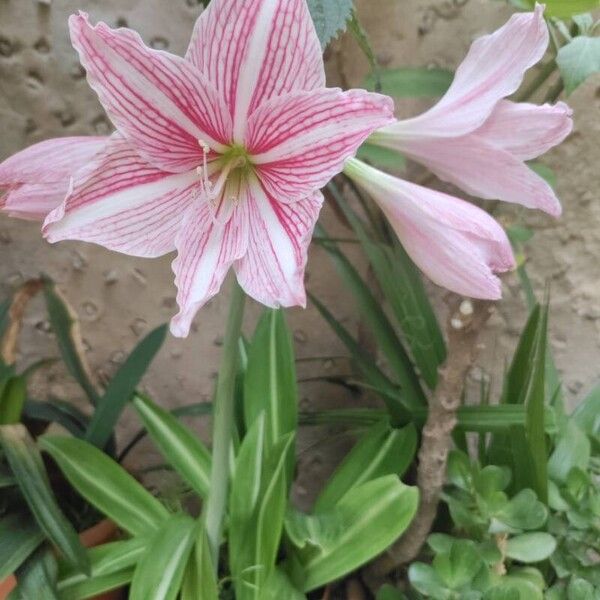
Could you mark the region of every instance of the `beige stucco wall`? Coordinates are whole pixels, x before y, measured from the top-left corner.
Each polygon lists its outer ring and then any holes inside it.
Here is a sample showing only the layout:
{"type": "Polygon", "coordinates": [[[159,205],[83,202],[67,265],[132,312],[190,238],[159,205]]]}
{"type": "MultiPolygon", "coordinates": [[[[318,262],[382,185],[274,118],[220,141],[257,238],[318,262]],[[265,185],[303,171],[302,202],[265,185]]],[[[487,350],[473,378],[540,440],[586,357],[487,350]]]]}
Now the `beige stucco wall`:
{"type": "MultiPolygon", "coordinates": [[[[34,0],[0,0],[0,159],[32,143],[53,136],[108,133],[111,129],[93,93],[88,87],[68,38],[66,16],[80,8],[112,25],[128,25],[138,30],[148,44],[182,54],[194,21],[202,8],[196,0],[53,0],[50,6],[34,0]]],[[[560,222],[532,213],[527,219],[538,231],[530,248],[530,272],[539,290],[548,278],[552,286],[551,340],[559,367],[564,373],[568,397],[572,400],[600,379],[600,200],[599,139],[600,79],[594,78],[569,99],[576,112],[576,129],[569,140],[544,160],[559,172],[559,192],[566,209],[560,222]]],[[[81,315],[89,362],[99,376],[113,372],[141,334],[173,315],[175,294],[170,267],[171,257],[153,260],[136,259],[112,253],[98,247],[77,243],[49,245],[40,238],[38,225],[0,217],[0,293],[43,270],[57,280],[81,315]]],[[[370,34],[380,61],[389,66],[433,64],[455,68],[473,38],[501,24],[511,12],[502,2],[491,0],[362,0],[358,2],[365,27],[370,34]]],[[[209,398],[218,364],[220,339],[227,307],[227,293],[222,293],[198,314],[194,331],[187,340],[170,339],[145,380],[146,388],[162,403],[173,406],[209,398]]],[[[505,296],[487,331],[480,365],[497,380],[526,316],[515,277],[507,277],[505,296]]],[[[352,302],[331,270],[327,257],[313,246],[308,269],[308,287],[332,306],[351,328],[357,324],[352,302]]],[[[288,311],[299,357],[344,353],[314,309],[288,311]]],[[[328,445],[344,444],[344,438],[312,433],[303,444],[300,498],[327,469],[335,454],[328,445]]],[[[23,363],[56,353],[40,303],[30,310],[21,350],[23,363]]],[[[360,83],[367,68],[352,39],[345,39],[329,59],[332,82],[360,83]]],[[[302,384],[302,407],[335,406],[352,401],[330,385],[302,384]]],[[[78,392],[58,366],[38,379],[38,388],[66,397],[78,392]]],[[[301,376],[348,371],[344,362],[323,361],[299,366],[301,376]]],[[[122,440],[137,425],[134,415],[127,415],[119,431],[122,440]]],[[[399,115],[413,114],[420,107],[415,102],[399,104],[399,115]]],[[[256,305],[249,306],[249,325],[260,311],[256,305]]],[[[324,217],[335,227],[335,219],[326,208],[324,217]]],[[[443,293],[434,290],[440,306],[443,293]]]]}

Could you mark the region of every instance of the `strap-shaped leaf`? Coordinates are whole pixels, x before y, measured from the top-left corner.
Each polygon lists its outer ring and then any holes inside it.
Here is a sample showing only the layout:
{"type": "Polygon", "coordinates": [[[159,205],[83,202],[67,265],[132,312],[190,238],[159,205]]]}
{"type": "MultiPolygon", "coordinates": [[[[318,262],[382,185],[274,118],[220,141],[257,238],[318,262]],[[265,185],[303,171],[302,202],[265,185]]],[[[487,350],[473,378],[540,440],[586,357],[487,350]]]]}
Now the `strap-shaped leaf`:
{"type": "MultiPolygon", "coordinates": [[[[444,69],[412,68],[398,68],[396,69],[383,69],[378,74],[381,84],[380,92],[397,98],[440,97],[447,91],[452,82],[454,76],[452,72],[444,69]]],[[[375,92],[376,78],[371,74],[365,81],[364,87],[375,92]]]]}
{"type": "Polygon", "coordinates": [[[26,397],[26,380],[21,376],[16,376],[8,379],[0,392],[0,425],[19,423],[21,419],[21,416],[26,397]]]}
{"type": "Polygon", "coordinates": [[[44,539],[44,535],[40,529],[30,516],[24,513],[10,513],[0,519],[0,581],[12,574],[41,543],[44,539]]]}
{"type": "Polygon", "coordinates": [[[79,600],[92,599],[100,596],[106,592],[119,589],[127,585],[133,580],[134,568],[128,568],[111,574],[89,578],[62,589],[59,581],[59,586],[60,600],[79,600]]]}
{"type": "Polygon", "coordinates": [[[241,445],[232,482],[230,505],[229,550],[230,566],[238,600],[257,599],[261,587],[273,569],[279,547],[287,499],[287,480],[286,467],[294,440],[292,433],[283,436],[272,447],[266,443],[265,417],[263,412],[254,423],[241,445]]]}
{"type": "Polygon", "coordinates": [[[129,596],[130,600],[175,600],[179,595],[184,574],[197,534],[197,523],[189,517],[184,515],[175,515],[163,524],[154,536],[145,552],[140,559],[135,570],[129,596]]]}
{"type": "Polygon", "coordinates": [[[246,425],[248,429],[261,412],[265,411],[268,440],[273,443],[283,435],[295,430],[297,423],[297,409],[298,399],[294,353],[290,333],[282,310],[266,310],[258,324],[248,352],[248,364],[245,378],[244,401],[244,412],[246,425]]]}
{"type": "Polygon", "coordinates": [[[128,540],[107,543],[87,550],[91,566],[90,577],[85,575],[64,564],[59,563],[59,575],[58,588],[62,595],[75,595],[77,590],[84,584],[92,585],[92,580],[105,579],[128,570],[132,570],[147,549],[151,537],[136,537],[128,540]]]}
{"type": "Polygon", "coordinates": [[[370,237],[360,218],[344,199],[333,181],[328,187],[354,230],[369,260],[378,282],[409,347],[413,358],[423,379],[432,390],[437,384],[438,370],[445,360],[446,356],[445,344],[441,330],[418,270],[394,235],[391,245],[380,243],[370,237]]]}
{"type": "Polygon", "coordinates": [[[380,392],[389,412],[391,418],[398,423],[406,423],[412,419],[412,407],[410,410],[402,403],[399,390],[381,370],[377,365],[374,359],[366,353],[347,330],[317,298],[309,293],[309,297],[317,309],[349,351],[357,367],[362,373],[367,383],[380,392]]]}
{"type": "Polygon", "coordinates": [[[219,600],[219,590],[215,572],[210,554],[210,549],[205,532],[201,530],[198,535],[196,540],[196,544],[188,563],[182,586],[181,595],[181,600],[219,600]]]}
{"type": "Polygon", "coordinates": [[[56,587],[57,568],[56,561],[51,549],[48,547],[41,547],[17,570],[16,575],[18,584],[11,594],[9,599],[22,600],[60,600],[56,587]]]}
{"type": "Polygon", "coordinates": [[[87,366],[81,358],[84,352],[79,327],[79,323],[76,315],[50,279],[44,281],[44,294],[49,317],[64,363],[71,374],[83,389],[91,403],[95,405],[99,402],[99,395],[94,385],[87,366]]]}
{"type": "MultiPolygon", "coordinates": [[[[388,361],[390,368],[402,389],[402,401],[407,409],[418,407],[426,403],[425,397],[411,361],[385,312],[367,285],[345,255],[334,242],[324,241],[320,243],[330,256],[340,276],[353,295],[361,314],[364,318],[375,337],[379,348],[388,361]]],[[[328,237],[319,225],[319,236],[328,237]]]]}
{"type": "Polygon", "coordinates": [[[55,423],[59,424],[75,437],[83,437],[90,418],[72,404],[61,400],[51,398],[44,401],[27,400],[24,407],[23,414],[27,418],[48,423],[55,423]]]}
{"type": "MultiPolygon", "coordinates": [[[[282,437],[274,447],[265,473],[270,475],[260,499],[256,522],[256,537],[254,551],[255,560],[253,564],[260,566],[252,573],[257,590],[260,590],[274,569],[282,535],[287,498],[287,488],[286,465],[289,461],[289,457],[294,441],[294,434],[290,433],[282,437]]],[[[259,594],[253,593],[250,598],[258,598],[259,594]]]]}
{"type": "Polygon", "coordinates": [[[124,529],[133,535],[142,535],[147,534],[158,528],[169,516],[167,509],[117,463],[89,443],[78,439],[45,434],[39,440],[40,447],[50,454],[57,463],[68,480],[86,500],[124,529]]]}
{"type": "Polygon", "coordinates": [[[87,431],[86,440],[100,448],[104,447],[112,435],[117,422],[124,408],[131,398],[142,377],[146,372],[150,364],[160,349],[166,336],[167,326],[163,325],[152,331],[137,345],[111,380],[103,396],[99,401],[87,431]]]}
{"type": "Polygon", "coordinates": [[[312,539],[306,539],[304,547],[295,547],[292,553],[292,564],[300,565],[300,569],[295,569],[294,578],[299,587],[301,584],[305,593],[339,578],[363,565],[382,552],[396,540],[407,528],[416,512],[418,503],[418,489],[404,485],[395,475],[387,475],[352,489],[338,502],[333,511],[321,516],[322,530],[312,530],[312,539]]]}
{"type": "Polygon", "coordinates": [[[342,462],[328,481],[315,503],[315,511],[322,512],[334,508],[338,501],[352,489],[374,479],[391,474],[402,476],[414,458],[417,442],[417,434],[413,424],[401,429],[392,429],[386,421],[374,426],[363,435],[342,462]]]}
{"type": "Polygon", "coordinates": [[[285,572],[276,567],[264,584],[261,591],[260,600],[306,600],[306,596],[293,585],[285,572]]]}
{"type": "Polygon", "coordinates": [[[40,528],[51,542],[55,545],[68,562],[83,572],[89,572],[89,562],[75,530],[60,509],[51,490],[41,455],[35,443],[23,425],[17,424],[0,426],[0,443],[3,447],[6,458],[27,504],[40,528]]]}
{"type": "Polygon", "coordinates": [[[12,300],[10,297],[0,302],[0,340],[4,335],[9,323],[9,312],[12,300]]]}
{"type": "Polygon", "coordinates": [[[195,491],[203,498],[207,497],[210,483],[210,453],[197,436],[180,422],[170,413],[162,409],[145,396],[138,394],[132,402],[149,434],[167,461],[191,487],[195,491]]]}

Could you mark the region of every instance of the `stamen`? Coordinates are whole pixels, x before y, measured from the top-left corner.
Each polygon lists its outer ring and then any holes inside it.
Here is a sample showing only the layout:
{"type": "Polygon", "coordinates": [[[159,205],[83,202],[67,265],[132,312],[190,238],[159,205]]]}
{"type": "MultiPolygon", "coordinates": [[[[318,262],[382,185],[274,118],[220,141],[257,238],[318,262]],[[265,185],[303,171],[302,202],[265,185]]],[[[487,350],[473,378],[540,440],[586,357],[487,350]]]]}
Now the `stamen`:
{"type": "Polygon", "coordinates": [[[202,139],[198,139],[198,145],[202,148],[203,154],[203,162],[202,167],[197,167],[196,171],[201,178],[201,187],[202,191],[206,196],[210,198],[212,194],[212,185],[208,177],[207,161],[207,157],[210,152],[210,148],[208,144],[202,139]]]}

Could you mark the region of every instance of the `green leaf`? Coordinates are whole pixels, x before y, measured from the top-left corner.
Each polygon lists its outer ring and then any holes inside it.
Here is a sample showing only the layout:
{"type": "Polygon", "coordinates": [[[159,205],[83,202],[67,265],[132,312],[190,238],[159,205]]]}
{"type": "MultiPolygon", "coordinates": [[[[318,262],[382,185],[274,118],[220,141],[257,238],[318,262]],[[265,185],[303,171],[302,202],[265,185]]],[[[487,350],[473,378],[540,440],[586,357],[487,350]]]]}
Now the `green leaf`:
{"type": "Polygon", "coordinates": [[[395,150],[376,145],[369,142],[364,142],[359,148],[357,154],[357,158],[377,168],[393,172],[403,171],[406,166],[406,160],[404,156],[395,150]]]}
{"type": "Polygon", "coordinates": [[[411,415],[398,398],[398,392],[395,386],[381,370],[367,352],[362,349],[358,343],[347,330],[320,301],[309,292],[309,297],[317,309],[349,351],[357,367],[370,385],[381,393],[384,401],[392,418],[401,423],[405,423],[411,420],[411,415]]]}
{"type": "Polygon", "coordinates": [[[100,577],[113,574],[135,566],[148,547],[152,536],[140,536],[126,540],[106,543],[87,550],[91,567],[90,578],[69,566],[59,563],[59,590],[65,590],[85,580],[96,577],[100,577]]]}
{"type": "Polygon", "coordinates": [[[197,532],[196,522],[188,516],[180,515],[175,515],[163,523],[152,539],[147,549],[139,561],[135,571],[129,595],[130,600],[174,600],[178,598],[188,559],[193,547],[197,532]]]}
{"type": "Polygon", "coordinates": [[[22,513],[10,513],[0,519],[0,581],[11,575],[44,540],[44,536],[40,529],[30,516],[22,513]]]}
{"type": "Polygon", "coordinates": [[[595,600],[599,597],[595,592],[594,587],[591,583],[579,577],[572,577],[567,588],[567,592],[568,600],[595,600]]]}
{"type": "Polygon", "coordinates": [[[83,572],[89,572],[89,562],[75,530],[60,509],[51,489],[41,455],[35,443],[23,425],[18,424],[0,426],[0,443],[3,447],[6,458],[15,477],[26,502],[40,528],[47,537],[70,563],[83,572]]]}
{"type": "Polygon", "coordinates": [[[265,582],[258,600],[306,600],[306,596],[294,586],[286,574],[282,570],[275,568],[265,582]]]}
{"type": "Polygon", "coordinates": [[[65,365],[84,391],[91,402],[95,405],[99,402],[99,396],[92,382],[89,372],[80,357],[83,353],[79,324],[76,316],[56,288],[55,283],[47,279],[44,286],[44,294],[50,322],[55,335],[65,365]]]}
{"type": "Polygon", "coordinates": [[[43,422],[59,424],[75,437],[83,437],[86,428],[90,418],[77,408],[68,402],[55,399],[49,399],[44,401],[27,400],[24,406],[23,414],[26,418],[43,422]]]}
{"type": "Polygon", "coordinates": [[[406,596],[398,589],[389,584],[384,584],[377,592],[376,600],[406,600],[406,596]]]}
{"type": "Polygon", "coordinates": [[[75,600],[94,599],[107,592],[125,587],[133,580],[134,571],[133,567],[105,575],[86,579],[79,582],[70,587],[60,590],[60,600],[75,600]]]}
{"type": "MultiPolygon", "coordinates": [[[[381,86],[381,93],[398,98],[440,97],[447,91],[453,81],[454,75],[451,71],[440,69],[412,68],[398,68],[380,70],[381,86]]],[[[375,77],[371,74],[364,83],[364,87],[371,91],[375,91],[375,77]]]]}
{"type": "Polygon", "coordinates": [[[538,499],[534,491],[526,489],[521,491],[499,510],[495,513],[490,531],[494,533],[510,531],[533,530],[540,528],[546,521],[548,514],[546,507],[538,499]]]}
{"type": "MultiPolygon", "coordinates": [[[[584,36],[578,36],[566,45],[560,48],[556,60],[562,77],[565,84],[567,94],[571,93],[591,75],[600,71],[600,38],[584,36]]],[[[600,5],[596,0],[595,4],[600,7],[600,5]]],[[[574,2],[574,0],[569,0],[569,2],[574,2]]]]}
{"type": "Polygon", "coordinates": [[[3,338],[9,323],[9,312],[12,302],[12,298],[10,297],[0,302],[0,339],[3,338]]]}
{"type": "Polygon", "coordinates": [[[401,477],[413,460],[416,451],[417,439],[416,429],[411,425],[401,429],[393,429],[385,422],[373,426],[361,437],[330,478],[316,501],[314,510],[320,512],[333,509],[337,502],[350,490],[362,484],[385,475],[395,474],[401,477]]]}
{"type": "MultiPolygon", "coordinates": [[[[595,10],[600,7],[600,0],[548,0],[545,2],[546,6],[546,15],[561,18],[566,18],[595,10]]],[[[529,0],[532,6],[535,4],[533,0],[529,0]]]]}
{"type": "Polygon", "coordinates": [[[18,569],[16,574],[18,583],[17,588],[10,594],[10,599],[27,600],[60,600],[56,588],[56,580],[57,570],[56,559],[49,548],[45,547],[39,549],[18,569]]]}
{"type": "Polygon", "coordinates": [[[211,457],[208,450],[196,435],[181,423],[170,413],[164,410],[143,395],[139,394],[134,398],[133,404],[149,434],[167,461],[191,487],[199,495],[203,498],[207,498],[210,482],[211,457]]]}
{"type": "Polygon", "coordinates": [[[257,326],[248,351],[248,362],[246,371],[244,393],[244,415],[247,430],[263,411],[266,417],[267,439],[272,444],[283,435],[295,430],[297,425],[297,412],[298,398],[294,352],[290,333],[285,320],[284,310],[265,310],[257,326]]]}
{"type": "MultiPolygon", "coordinates": [[[[532,170],[548,183],[552,188],[556,188],[557,182],[557,177],[555,171],[550,167],[542,163],[535,161],[527,163],[528,167],[532,170]]],[[[533,233],[532,231],[531,234],[527,239],[518,240],[521,241],[528,241],[532,237],[533,233]]]]}
{"type": "Polygon", "coordinates": [[[289,462],[289,457],[293,447],[294,434],[288,434],[279,440],[272,450],[271,464],[269,481],[261,495],[255,526],[256,532],[255,560],[252,564],[260,567],[254,573],[254,580],[259,590],[269,577],[275,566],[281,538],[287,501],[287,481],[285,467],[289,462]]]}
{"type": "Polygon", "coordinates": [[[534,563],[543,561],[550,557],[556,548],[556,541],[554,537],[548,533],[542,532],[535,532],[533,533],[525,533],[509,539],[507,543],[505,552],[507,557],[525,563],[534,563]]]}
{"type": "Polygon", "coordinates": [[[210,554],[210,549],[205,532],[202,529],[197,536],[196,541],[196,545],[188,563],[182,586],[181,600],[219,600],[219,591],[215,573],[210,554]],[[202,594],[200,598],[198,596],[198,590],[202,590],[202,594]]]}
{"type": "Polygon", "coordinates": [[[73,487],[90,503],[124,529],[133,535],[142,535],[147,534],[158,528],[170,516],[165,507],[119,465],[94,446],[82,440],[45,434],[39,440],[40,447],[51,455],[73,487]]]}
{"type": "Polygon", "coordinates": [[[350,32],[353,36],[368,62],[376,82],[376,88],[380,87],[379,76],[380,70],[377,59],[369,38],[361,23],[355,10],[352,10],[351,17],[347,22],[347,26],[350,32]]]}
{"type": "Polygon", "coordinates": [[[287,480],[286,467],[294,440],[294,434],[286,434],[270,447],[266,443],[264,412],[254,423],[250,431],[242,443],[237,461],[232,483],[230,507],[229,550],[230,563],[238,600],[258,598],[258,593],[274,568],[279,547],[287,499],[287,480]]]}
{"type": "Polygon", "coordinates": [[[451,591],[446,588],[443,581],[432,566],[419,562],[413,562],[408,569],[408,575],[411,585],[419,592],[425,596],[441,600],[449,600],[452,596],[451,591]]]}
{"type": "Polygon", "coordinates": [[[26,382],[24,378],[20,376],[16,376],[9,379],[4,385],[0,394],[0,425],[20,423],[22,412],[26,397],[26,382]]]}
{"type": "Polygon", "coordinates": [[[297,583],[302,585],[305,593],[339,578],[363,565],[385,550],[405,531],[416,512],[418,501],[418,490],[402,484],[395,475],[387,475],[352,489],[338,502],[333,510],[323,516],[326,521],[333,521],[333,530],[328,525],[329,533],[322,539],[316,538],[305,548],[294,547],[293,558],[301,567],[302,575],[297,583]]]}
{"type": "Polygon", "coordinates": [[[328,187],[358,237],[371,265],[386,299],[389,303],[397,322],[401,328],[422,377],[430,388],[434,388],[437,383],[438,369],[447,356],[444,339],[418,270],[398,241],[391,242],[391,246],[372,240],[359,217],[343,198],[335,184],[331,183],[328,187]]]}
{"type": "Polygon", "coordinates": [[[314,23],[318,37],[323,48],[335,37],[341,32],[345,30],[348,22],[351,17],[353,9],[353,0],[307,0],[310,13],[314,23]]]}
{"type": "Polygon", "coordinates": [[[91,573],[89,577],[77,572],[59,565],[59,580],[57,586],[61,600],[78,600],[94,596],[130,583],[133,577],[134,567],[146,550],[150,538],[139,537],[124,541],[112,542],[87,550],[91,566],[91,573]]]}
{"type": "Polygon", "coordinates": [[[592,390],[578,405],[574,411],[572,417],[573,422],[583,431],[592,436],[600,436],[600,384],[592,390]]]}
{"type": "Polygon", "coordinates": [[[545,389],[547,350],[547,328],[548,310],[547,305],[543,307],[536,306],[531,313],[505,379],[502,399],[503,403],[524,405],[526,410],[525,428],[513,427],[511,433],[494,437],[488,453],[488,462],[498,464],[506,464],[510,466],[514,477],[514,491],[532,487],[544,503],[547,499],[547,453],[545,431],[546,426],[545,389]]]}
{"type": "Polygon", "coordinates": [[[518,577],[506,576],[501,579],[501,583],[488,590],[483,596],[483,600],[543,600],[543,592],[535,585],[528,580],[518,577]]]}
{"type": "Polygon", "coordinates": [[[112,435],[117,422],[124,408],[131,398],[142,377],[146,372],[150,364],[160,349],[166,336],[167,326],[163,325],[152,331],[137,345],[111,380],[103,396],[99,401],[86,433],[86,440],[99,448],[104,448],[112,435]]]}
{"type": "Polygon", "coordinates": [[[237,562],[241,557],[241,549],[244,545],[244,533],[242,529],[251,518],[257,508],[263,475],[263,470],[265,443],[265,418],[264,413],[255,420],[241,444],[237,458],[230,491],[229,508],[231,523],[229,534],[230,566],[233,572],[243,570],[237,566],[237,562]]]}
{"type": "MultiPolygon", "coordinates": [[[[326,242],[322,244],[332,259],[336,268],[342,279],[353,295],[361,313],[376,338],[378,346],[386,358],[392,371],[400,384],[402,391],[402,401],[407,409],[418,407],[426,403],[425,396],[421,387],[413,366],[401,342],[380,303],[376,300],[368,286],[347,258],[334,243],[326,242]]],[[[319,230],[323,237],[328,237],[321,226],[319,230]]]]}
{"type": "Polygon", "coordinates": [[[587,470],[591,453],[591,445],[587,436],[573,421],[569,421],[565,433],[560,436],[548,463],[548,471],[550,476],[556,481],[561,482],[565,482],[571,469],[576,467],[582,470],[587,470]]]}
{"type": "Polygon", "coordinates": [[[483,565],[481,557],[474,543],[470,540],[454,539],[449,552],[437,554],[433,560],[432,565],[436,573],[444,583],[445,587],[455,590],[459,590],[470,583],[477,574],[483,565]]]}

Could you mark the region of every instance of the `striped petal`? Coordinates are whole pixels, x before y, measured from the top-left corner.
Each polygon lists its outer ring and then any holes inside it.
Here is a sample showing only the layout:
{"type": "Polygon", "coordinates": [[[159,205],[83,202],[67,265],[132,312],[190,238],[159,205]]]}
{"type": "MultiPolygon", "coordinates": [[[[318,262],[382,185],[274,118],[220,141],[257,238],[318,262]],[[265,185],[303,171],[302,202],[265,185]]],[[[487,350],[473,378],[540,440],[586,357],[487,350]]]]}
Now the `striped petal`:
{"type": "Polygon", "coordinates": [[[515,103],[508,101],[502,101],[497,104],[489,119],[475,133],[478,137],[483,139],[489,144],[507,151],[520,160],[530,160],[542,155],[555,146],[561,143],[571,132],[573,125],[572,116],[573,112],[571,108],[563,102],[559,102],[555,105],[544,104],[540,106],[527,103],[515,103]]]}
{"type": "Polygon", "coordinates": [[[247,254],[235,264],[238,281],[246,293],[265,305],[272,307],[306,306],[304,279],[308,248],[323,201],[321,192],[315,192],[308,198],[292,203],[279,203],[259,186],[255,185],[248,200],[249,220],[250,227],[247,254]]]}
{"type": "Polygon", "coordinates": [[[99,244],[109,249],[136,256],[149,257],[160,256],[175,249],[174,240],[184,214],[199,193],[198,176],[195,171],[179,174],[167,173],[147,163],[125,139],[118,137],[112,139],[103,153],[89,165],[80,170],[75,178],[71,192],[63,203],[47,216],[43,229],[45,236],[50,242],[65,240],[79,240],[99,244]]]}
{"type": "Polygon", "coordinates": [[[111,119],[121,133],[136,145],[139,153],[153,165],[172,172],[184,172],[202,164],[202,151],[198,140],[205,142],[215,151],[222,151],[231,138],[231,118],[216,90],[200,72],[187,61],[171,54],[146,48],[137,32],[127,29],[111,30],[104,22],[91,27],[86,14],[72,15],[69,21],[72,41],[87,72],[88,79],[111,119]]]}
{"type": "Polygon", "coordinates": [[[523,162],[507,151],[489,144],[487,140],[479,137],[478,132],[458,138],[441,140],[413,139],[403,147],[405,154],[424,164],[441,179],[454,184],[470,194],[486,199],[496,199],[520,204],[529,208],[542,210],[554,216],[559,216],[561,212],[560,202],[552,188],[523,162]]]}
{"type": "Polygon", "coordinates": [[[472,45],[466,57],[457,70],[453,83],[442,99],[431,109],[418,117],[401,121],[389,127],[387,131],[407,136],[427,136],[448,137],[459,136],[474,131],[488,119],[498,101],[510,95],[518,89],[527,70],[541,60],[548,45],[549,35],[543,16],[544,7],[538,4],[534,12],[516,14],[502,27],[495,32],[477,39],[472,45]]]}
{"type": "Polygon", "coordinates": [[[186,57],[213,83],[225,99],[230,112],[234,119],[235,140],[240,143],[243,139],[248,115],[268,99],[299,90],[310,90],[325,86],[325,76],[321,48],[305,0],[213,0],[198,19],[186,57]]]}
{"type": "Polygon", "coordinates": [[[0,188],[26,184],[65,183],[65,193],[69,180],[75,171],[91,160],[104,146],[108,140],[108,137],[86,136],[49,139],[33,145],[13,155],[0,164],[0,188]]]}
{"type": "Polygon", "coordinates": [[[206,201],[195,202],[186,216],[176,240],[178,255],[173,264],[176,285],[178,290],[177,299],[180,311],[171,321],[171,332],[178,337],[187,337],[193,318],[198,310],[219,291],[226,274],[234,262],[245,254],[248,241],[248,212],[244,193],[239,199],[228,220],[215,218],[214,211],[206,201]]]}
{"type": "Polygon", "coordinates": [[[348,165],[345,172],[359,185],[369,193],[380,206],[411,258],[433,282],[457,293],[475,298],[496,299],[501,298],[501,282],[495,274],[511,270],[514,266],[514,259],[509,241],[503,229],[488,213],[469,203],[454,197],[407,182],[378,171],[353,159],[348,165]]]}
{"type": "Polygon", "coordinates": [[[23,184],[8,190],[4,197],[0,197],[0,211],[7,213],[9,216],[28,220],[43,221],[50,212],[62,203],[68,191],[69,183],[66,179],[63,183],[23,184]]]}
{"type": "Polygon", "coordinates": [[[305,198],[326,184],[331,178],[342,170],[345,160],[354,155],[361,143],[376,129],[393,120],[393,102],[389,97],[360,90],[341,91],[333,88],[324,88],[309,92],[299,92],[269,101],[252,114],[249,121],[246,144],[254,164],[258,166],[258,174],[269,193],[275,197],[293,201],[305,198]]]}

